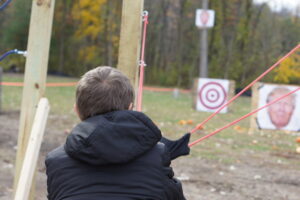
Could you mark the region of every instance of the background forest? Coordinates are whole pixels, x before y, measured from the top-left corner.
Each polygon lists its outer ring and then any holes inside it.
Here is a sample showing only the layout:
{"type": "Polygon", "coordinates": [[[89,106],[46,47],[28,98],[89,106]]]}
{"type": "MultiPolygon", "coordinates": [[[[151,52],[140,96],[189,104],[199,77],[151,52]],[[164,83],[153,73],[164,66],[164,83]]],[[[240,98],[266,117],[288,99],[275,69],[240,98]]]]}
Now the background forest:
{"type": "MultiPolygon", "coordinates": [[[[215,27],[209,30],[209,77],[231,79],[236,81],[238,87],[244,86],[277,61],[279,57],[286,53],[300,42],[300,15],[293,14],[286,10],[275,12],[270,9],[267,4],[254,4],[252,0],[210,0],[209,8],[216,10],[216,18],[215,27]]],[[[117,66],[117,62],[121,16],[122,0],[65,0],[56,2],[55,17],[54,21],[51,46],[49,72],[63,75],[78,76],[89,69],[99,65],[117,66]]],[[[145,9],[150,12],[146,54],[146,61],[147,65],[146,80],[147,84],[166,86],[190,87],[193,79],[198,76],[199,50],[199,31],[195,26],[195,10],[201,7],[201,0],[145,0],[145,9]]],[[[18,0],[11,4],[8,9],[0,13],[0,54],[12,49],[26,50],[31,4],[32,0],[18,0]]],[[[298,51],[276,70],[265,78],[264,82],[274,82],[300,84],[300,56],[298,51]]],[[[13,64],[23,71],[25,59],[20,56],[11,56],[0,64],[8,70],[13,64]]]]}

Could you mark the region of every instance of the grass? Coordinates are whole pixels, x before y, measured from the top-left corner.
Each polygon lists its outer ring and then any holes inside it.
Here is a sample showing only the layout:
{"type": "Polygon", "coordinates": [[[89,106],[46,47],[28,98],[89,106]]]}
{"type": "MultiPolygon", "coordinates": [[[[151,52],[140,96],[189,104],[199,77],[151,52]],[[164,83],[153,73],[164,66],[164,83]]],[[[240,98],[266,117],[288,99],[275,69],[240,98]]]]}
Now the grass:
{"type": "MultiPolygon", "coordinates": [[[[50,87],[46,89],[46,96],[49,100],[51,105],[51,112],[54,114],[64,114],[68,113],[73,112],[73,108],[75,96],[74,97],[75,91],[75,87],[50,87]]],[[[3,106],[4,111],[20,110],[21,105],[22,87],[15,87],[3,86],[3,95],[2,99],[3,103],[2,108],[3,106]]],[[[14,74],[4,74],[3,81],[6,82],[23,82],[23,76],[14,74]]],[[[52,76],[47,76],[47,82],[73,82],[79,80],[72,78],[64,78],[52,76]]]]}
{"type": "MultiPolygon", "coordinates": [[[[193,147],[192,150],[192,156],[198,157],[200,156],[206,159],[216,160],[220,160],[225,163],[236,162],[235,156],[245,152],[250,152],[258,155],[262,152],[268,153],[273,152],[295,152],[296,147],[295,136],[277,131],[258,131],[252,134],[248,134],[249,125],[250,123],[249,119],[245,119],[237,125],[242,129],[238,131],[232,127],[225,130],[193,147]]],[[[198,112],[192,108],[192,97],[187,94],[182,94],[176,99],[173,97],[171,92],[156,92],[144,91],[143,110],[159,127],[162,131],[164,135],[172,139],[176,139],[192,129],[199,123],[208,117],[212,113],[198,112]],[[192,120],[194,124],[188,125],[181,125],[177,122],[181,120],[192,120]]],[[[75,87],[49,87],[46,91],[46,96],[49,100],[51,105],[51,115],[63,115],[74,120],[75,116],[73,110],[75,87]]],[[[249,112],[251,108],[251,99],[247,97],[239,97],[232,105],[229,113],[225,114],[220,114],[215,117],[205,125],[204,132],[209,133],[221,127],[243,115],[249,112]]],[[[3,86],[3,103],[2,108],[6,111],[20,110],[22,87],[13,87],[3,86]]],[[[49,76],[47,82],[73,82],[79,80],[74,78],[65,78],[49,76]]],[[[12,81],[16,82],[23,81],[22,75],[4,74],[3,81],[12,81]]],[[[191,141],[195,140],[202,136],[201,134],[193,134],[191,141]]],[[[300,164],[299,159],[296,164],[300,164]]]]}

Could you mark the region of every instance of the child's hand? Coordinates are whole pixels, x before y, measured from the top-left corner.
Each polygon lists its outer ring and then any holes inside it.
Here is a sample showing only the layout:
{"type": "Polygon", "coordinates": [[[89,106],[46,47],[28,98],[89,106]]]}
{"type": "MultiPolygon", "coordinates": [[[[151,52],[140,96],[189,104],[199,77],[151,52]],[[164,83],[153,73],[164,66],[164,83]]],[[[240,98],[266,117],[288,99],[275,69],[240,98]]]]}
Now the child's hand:
{"type": "Polygon", "coordinates": [[[163,137],[162,138],[160,141],[160,142],[164,143],[167,149],[170,154],[171,160],[173,160],[180,156],[187,155],[189,154],[190,150],[189,146],[188,145],[190,138],[190,133],[188,133],[184,135],[184,136],[177,140],[172,141],[172,140],[167,139],[163,137]]]}

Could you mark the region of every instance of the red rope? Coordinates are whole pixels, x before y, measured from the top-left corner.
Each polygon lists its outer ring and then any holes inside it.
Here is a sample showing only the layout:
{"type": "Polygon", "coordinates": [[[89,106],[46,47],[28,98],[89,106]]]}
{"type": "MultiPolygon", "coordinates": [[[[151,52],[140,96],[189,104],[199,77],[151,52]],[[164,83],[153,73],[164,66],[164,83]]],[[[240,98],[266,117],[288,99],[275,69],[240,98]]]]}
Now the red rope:
{"type": "Polygon", "coordinates": [[[199,129],[211,119],[216,115],[224,108],[227,106],[236,99],[242,94],[246,91],[262,78],[276,67],[286,59],[297,50],[300,48],[300,44],[299,44],[287,54],[279,60],[276,63],[263,73],[257,78],[252,82],[236,95],[225,104],[222,106],[205,120],[201,123],[197,125],[194,129],[190,131],[190,133],[194,133],[195,132],[199,129]]]}
{"type": "Polygon", "coordinates": [[[6,86],[10,86],[23,87],[24,83],[18,82],[0,82],[0,85],[6,86]]]}
{"type": "Polygon", "coordinates": [[[227,128],[231,126],[248,117],[269,106],[273,104],[290,95],[300,90],[300,87],[278,98],[263,106],[259,108],[254,110],[238,119],[221,128],[220,128],[209,134],[189,144],[189,148],[190,147],[210,137],[227,128]]]}
{"type": "Polygon", "coordinates": [[[144,11],[143,16],[143,20],[144,24],[143,33],[142,44],[141,53],[140,68],[139,85],[138,91],[137,104],[137,111],[142,111],[142,103],[143,89],[144,77],[145,59],[145,50],[146,40],[147,26],[149,22],[148,21],[148,12],[146,11],[144,11]]]}

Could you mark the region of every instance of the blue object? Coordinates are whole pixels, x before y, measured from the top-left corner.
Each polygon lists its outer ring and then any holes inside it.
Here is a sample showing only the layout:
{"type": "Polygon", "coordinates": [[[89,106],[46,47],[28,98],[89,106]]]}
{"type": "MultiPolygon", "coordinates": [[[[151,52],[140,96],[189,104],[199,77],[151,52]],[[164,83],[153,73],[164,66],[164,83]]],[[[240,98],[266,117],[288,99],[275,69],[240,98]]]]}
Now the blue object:
{"type": "Polygon", "coordinates": [[[20,51],[16,49],[9,51],[4,54],[0,56],[0,62],[9,55],[13,54],[17,54],[26,56],[26,51],[20,51]]]}
{"type": "Polygon", "coordinates": [[[7,1],[3,3],[0,7],[0,11],[1,11],[7,7],[8,5],[12,0],[7,0],[7,1]]]}

